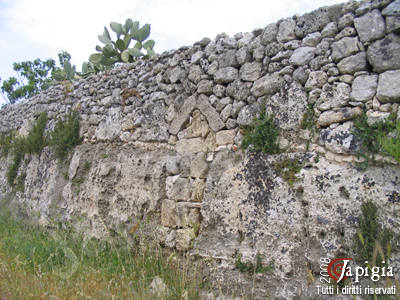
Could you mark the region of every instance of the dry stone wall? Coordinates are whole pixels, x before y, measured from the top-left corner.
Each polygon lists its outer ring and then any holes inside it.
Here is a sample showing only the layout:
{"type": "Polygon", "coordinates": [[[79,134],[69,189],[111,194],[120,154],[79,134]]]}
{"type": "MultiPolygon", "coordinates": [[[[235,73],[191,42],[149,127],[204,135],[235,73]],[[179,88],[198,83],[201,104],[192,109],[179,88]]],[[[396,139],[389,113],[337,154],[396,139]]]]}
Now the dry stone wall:
{"type": "MultiPolygon", "coordinates": [[[[392,158],[378,155],[377,160],[385,163],[384,167],[372,166],[362,172],[354,166],[360,145],[354,134],[354,118],[366,111],[369,124],[387,118],[392,114],[400,115],[400,0],[375,0],[370,2],[353,2],[322,8],[304,15],[280,20],[250,33],[239,33],[232,37],[221,33],[213,40],[205,38],[191,46],[165,52],[151,60],[141,60],[74,82],[72,90],[67,84],[52,87],[27,101],[3,108],[0,112],[0,132],[16,130],[21,134],[28,133],[36,116],[45,110],[48,115],[47,133],[53,128],[58,118],[74,109],[79,112],[83,144],[77,147],[66,165],[60,165],[48,147],[39,155],[23,162],[19,172],[26,172],[25,191],[12,194],[4,176],[12,157],[0,161],[1,200],[21,204],[25,213],[48,225],[53,220],[70,220],[94,236],[102,237],[110,232],[127,232],[140,222],[140,230],[164,246],[193,254],[209,260],[208,272],[217,287],[262,299],[267,295],[279,299],[312,296],[322,299],[317,293],[319,258],[350,254],[362,202],[369,199],[379,207],[382,224],[391,227],[398,235],[400,206],[399,196],[400,168],[392,158]],[[242,127],[249,124],[264,105],[274,116],[280,131],[279,144],[287,153],[270,155],[241,151],[242,127]],[[253,261],[258,253],[263,255],[265,265],[274,260],[275,268],[271,274],[258,274],[255,279],[239,272],[235,266],[235,256],[239,252],[244,261],[253,261]],[[273,167],[278,163],[295,157],[303,164],[295,185],[288,184],[273,167]],[[304,116],[312,109],[314,129],[301,127],[304,116]],[[314,274],[316,281],[306,280],[307,274],[314,274]],[[83,166],[90,161],[89,169],[83,166]]],[[[399,271],[400,257],[394,254],[391,264],[399,271]]]]}

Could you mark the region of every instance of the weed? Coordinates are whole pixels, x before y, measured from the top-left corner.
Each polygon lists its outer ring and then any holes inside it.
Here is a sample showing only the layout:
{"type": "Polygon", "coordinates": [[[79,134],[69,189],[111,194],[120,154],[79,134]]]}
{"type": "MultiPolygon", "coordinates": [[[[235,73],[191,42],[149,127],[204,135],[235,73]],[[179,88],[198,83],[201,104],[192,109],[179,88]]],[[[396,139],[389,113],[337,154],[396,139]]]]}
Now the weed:
{"type": "Polygon", "coordinates": [[[66,116],[65,120],[59,119],[51,135],[51,139],[49,143],[55,153],[57,159],[61,161],[65,160],[69,152],[77,145],[81,144],[82,140],[79,136],[79,132],[80,128],[79,123],[79,118],[77,113],[73,112],[66,116]]]}
{"type": "Polygon", "coordinates": [[[262,260],[263,256],[261,254],[257,253],[256,257],[256,261],[254,265],[252,262],[244,262],[241,260],[242,256],[237,250],[234,255],[236,258],[235,265],[237,269],[241,272],[245,272],[249,274],[250,275],[252,275],[256,273],[260,273],[264,274],[271,273],[275,268],[273,259],[267,266],[262,265],[262,260]]]}
{"type": "Polygon", "coordinates": [[[267,115],[264,106],[260,113],[259,117],[255,117],[250,125],[243,127],[243,140],[241,145],[242,149],[247,149],[251,144],[255,151],[261,151],[265,153],[272,154],[276,154],[281,152],[278,142],[279,131],[275,124],[274,125],[273,115],[267,115]]]}
{"type": "Polygon", "coordinates": [[[380,137],[379,142],[381,145],[383,150],[393,157],[396,161],[400,163],[400,121],[397,121],[395,135],[395,137],[380,137]]]}
{"type": "Polygon", "coordinates": [[[356,260],[361,263],[365,263],[365,261],[369,261],[373,266],[384,266],[383,262],[385,259],[385,252],[387,257],[390,257],[392,249],[391,248],[392,233],[388,228],[383,228],[379,223],[377,208],[373,202],[368,201],[361,204],[361,215],[359,218],[359,228],[354,238],[355,242],[356,260]]]}
{"type": "Polygon", "coordinates": [[[275,163],[274,165],[274,169],[276,173],[277,173],[292,187],[295,182],[299,180],[300,179],[296,176],[297,172],[298,174],[302,168],[302,164],[300,163],[298,159],[286,159],[286,160],[279,162],[275,163]]]}

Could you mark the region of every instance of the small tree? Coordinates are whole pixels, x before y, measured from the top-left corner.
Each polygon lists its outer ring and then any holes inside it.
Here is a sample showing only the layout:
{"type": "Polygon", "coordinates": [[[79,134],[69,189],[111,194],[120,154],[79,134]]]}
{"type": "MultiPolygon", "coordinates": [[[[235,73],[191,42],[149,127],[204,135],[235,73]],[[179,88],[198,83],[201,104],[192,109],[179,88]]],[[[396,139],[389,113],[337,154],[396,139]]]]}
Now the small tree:
{"type": "MultiPolygon", "coordinates": [[[[33,61],[26,61],[13,64],[13,69],[17,72],[17,77],[11,77],[3,81],[0,88],[4,99],[9,103],[14,103],[21,99],[24,99],[32,96],[47,88],[52,80],[51,76],[55,71],[59,69],[56,65],[55,60],[51,59],[44,60],[36,59],[33,61]]],[[[63,67],[66,63],[70,61],[71,57],[69,53],[65,51],[62,51],[58,54],[60,66],[63,67]]]]}

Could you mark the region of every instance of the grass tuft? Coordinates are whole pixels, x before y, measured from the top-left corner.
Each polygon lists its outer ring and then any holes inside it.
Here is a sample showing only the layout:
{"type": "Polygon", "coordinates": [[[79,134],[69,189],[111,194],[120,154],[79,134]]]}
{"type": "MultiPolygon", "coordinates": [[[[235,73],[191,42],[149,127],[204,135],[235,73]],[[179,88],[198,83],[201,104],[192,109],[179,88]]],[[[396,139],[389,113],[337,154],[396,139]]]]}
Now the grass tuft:
{"type": "Polygon", "coordinates": [[[385,149],[392,156],[400,153],[400,151],[392,148],[400,141],[399,134],[397,139],[389,139],[388,134],[392,132],[396,127],[394,120],[394,115],[392,114],[388,120],[384,121],[380,121],[370,125],[367,121],[367,115],[364,113],[356,118],[354,122],[355,129],[354,131],[355,135],[360,141],[360,149],[358,153],[358,157],[363,157],[365,160],[363,169],[368,166],[369,162],[375,162],[374,155],[381,152],[385,149]]]}

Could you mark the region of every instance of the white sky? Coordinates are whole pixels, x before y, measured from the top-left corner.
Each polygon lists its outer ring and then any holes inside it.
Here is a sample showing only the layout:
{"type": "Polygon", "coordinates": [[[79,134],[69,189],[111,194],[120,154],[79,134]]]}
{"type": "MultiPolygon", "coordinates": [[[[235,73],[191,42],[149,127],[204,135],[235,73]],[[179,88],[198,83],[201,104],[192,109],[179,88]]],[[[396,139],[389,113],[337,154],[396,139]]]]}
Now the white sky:
{"type": "Polygon", "coordinates": [[[0,0],[0,78],[5,79],[16,74],[12,69],[12,63],[39,58],[43,59],[50,58],[57,60],[57,53],[64,49],[72,55],[72,63],[77,65],[77,70],[81,69],[82,62],[88,60],[89,55],[95,52],[95,45],[100,43],[97,37],[111,21],[122,23],[129,17],[142,24],[151,23],[151,31],[150,38],[156,40],[155,51],[160,53],[166,50],[176,49],[184,45],[190,45],[204,37],[214,38],[218,33],[224,32],[232,36],[236,33],[251,31],[256,28],[263,27],[282,18],[305,13],[320,7],[343,2],[344,0],[189,0],[131,0],[127,1],[115,0],[71,0],[67,1],[51,0],[0,0]]]}

